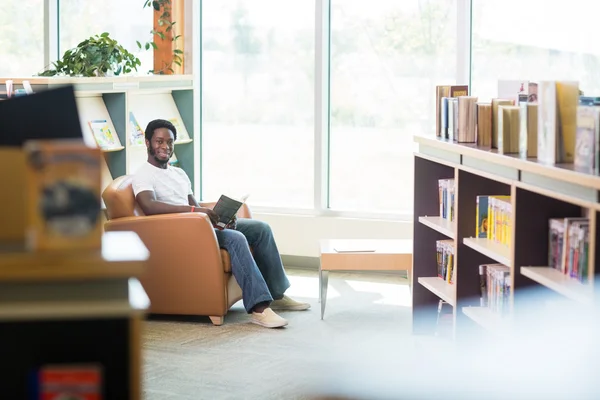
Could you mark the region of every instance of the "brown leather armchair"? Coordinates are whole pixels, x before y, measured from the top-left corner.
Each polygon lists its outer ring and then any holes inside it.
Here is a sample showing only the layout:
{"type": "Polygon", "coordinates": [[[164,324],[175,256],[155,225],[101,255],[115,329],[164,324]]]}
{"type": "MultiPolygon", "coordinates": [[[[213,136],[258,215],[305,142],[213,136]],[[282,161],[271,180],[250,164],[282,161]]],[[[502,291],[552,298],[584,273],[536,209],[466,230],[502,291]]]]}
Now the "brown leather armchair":
{"type": "MultiPolygon", "coordinates": [[[[136,202],[131,185],[132,176],[122,176],[110,183],[102,193],[108,220],[105,224],[105,231],[135,231],[151,252],[148,268],[140,280],[150,299],[150,312],[158,314],[198,315],[209,316],[214,325],[221,325],[230,307],[241,299],[241,290],[231,272],[230,256],[226,250],[220,249],[211,222],[206,214],[195,212],[146,216],[136,202]]],[[[237,216],[244,218],[251,218],[251,212],[245,203],[237,216]]],[[[202,203],[203,206],[210,206],[215,203],[202,203]]]]}

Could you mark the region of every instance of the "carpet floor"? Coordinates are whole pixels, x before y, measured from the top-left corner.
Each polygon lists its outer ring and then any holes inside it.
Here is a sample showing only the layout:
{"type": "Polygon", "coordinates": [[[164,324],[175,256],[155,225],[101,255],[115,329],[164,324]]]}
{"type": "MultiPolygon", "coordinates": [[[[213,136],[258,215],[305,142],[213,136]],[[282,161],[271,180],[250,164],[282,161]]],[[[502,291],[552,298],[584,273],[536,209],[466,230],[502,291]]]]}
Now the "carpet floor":
{"type": "Polygon", "coordinates": [[[336,386],[353,379],[343,373],[354,363],[365,365],[366,358],[375,357],[379,354],[401,354],[416,344],[411,336],[411,297],[408,282],[404,276],[398,274],[330,273],[328,295],[324,320],[320,320],[320,304],[318,300],[318,273],[314,271],[287,268],[292,285],[287,294],[297,299],[310,302],[312,307],[309,311],[280,313],[290,322],[287,327],[280,329],[266,329],[250,323],[241,303],[234,305],[221,327],[213,326],[207,317],[150,317],[145,323],[143,338],[144,357],[143,372],[144,398],[149,400],[226,399],[314,399],[336,391],[336,386]]]}

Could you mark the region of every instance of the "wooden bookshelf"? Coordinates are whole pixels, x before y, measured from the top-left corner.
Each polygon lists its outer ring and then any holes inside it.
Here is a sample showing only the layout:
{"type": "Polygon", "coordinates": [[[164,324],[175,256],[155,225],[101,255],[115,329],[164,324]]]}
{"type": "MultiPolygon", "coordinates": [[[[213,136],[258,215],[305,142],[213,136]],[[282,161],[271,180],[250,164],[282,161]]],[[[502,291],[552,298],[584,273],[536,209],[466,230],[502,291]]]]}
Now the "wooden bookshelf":
{"type": "Polygon", "coordinates": [[[461,144],[431,136],[414,136],[418,147],[414,159],[413,288],[413,332],[418,334],[434,332],[440,298],[454,307],[455,332],[458,338],[463,329],[476,329],[480,327],[489,332],[507,332],[522,310],[545,306],[547,300],[562,298],[588,304],[595,299],[594,281],[600,273],[596,255],[598,251],[598,217],[600,210],[600,177],[576,171],[572,165],[546,165],[534,159],[522,159],[515,155],[504,155],[488,148],[481,148],[473,144],[461,144]],[[588,217],[590,225],[587,284],[548,267],[549,233],[549,219],[567,217],[588,217]],[[509,195],[513,216],[510,244],[506,245],[488,239],[476,237],[476,199],[478,195],[509,195]],[[511,291],[507,306],[507,315],[502,316],[481,305],[479,264],[502,264],[509,268],[511,291]],[[454,240],[456,277],[452,286],[436,276],[436,240],[454,240]],[[439,211],[438,179],[455,179],[455,220],[450,222],[438,217],[439,211]],[[543,294],[539,304],[526,295],[533,291],[543,294]]]}
{"type": "Polygon", "coordinates": [[[45,366],[90,364],[101,366],[103,395],[107,398],[142,399],[142,357],[141,326],[149,305],[149,299],[138,279],[142,274],[150,255],[148,250],[135,232],[108,232],[103,235],[102,248],[97,251],[65,251],[33,253],[26,251],[23,244],[0,242],[0,329],[3,339],[0,344],[3,362],[12,367],[3,372],[4,390],[15,398],[29,398],[32,373],[45,366]]]}
{"type": "Polygon", "coordinates": [[[586,285],[574,278],[568,276],[555,269],[548,267],[520,267],[521,274],[542,285],[572,300],[589,305],[593,299],[593,293],[591,285],[586,285]]]}
{"type": "Polygon", "coordinates": [[[437,296],[441,299],[450,304],[453,305],[455,304],[455,287],[442,279],[438,277],[418,277],[418,283],[437,296]]]}
{"type": "Polygon", "coordinates": [[[510,249],[506,246],[488,239],[482,238],[464,238],[463,241],[465,245],[492,259],[497,262],[503,264],[507,266],[511,266],[510,253],[510,249]]]}
{"type": "Polygon", "coordinates": [[[429,227],[446,236],[451,239],[455,239],[455,224],[448,219],[440,217],[434,217],[424,216],[419,218],[419,222],[424,225],[429,227]]]}

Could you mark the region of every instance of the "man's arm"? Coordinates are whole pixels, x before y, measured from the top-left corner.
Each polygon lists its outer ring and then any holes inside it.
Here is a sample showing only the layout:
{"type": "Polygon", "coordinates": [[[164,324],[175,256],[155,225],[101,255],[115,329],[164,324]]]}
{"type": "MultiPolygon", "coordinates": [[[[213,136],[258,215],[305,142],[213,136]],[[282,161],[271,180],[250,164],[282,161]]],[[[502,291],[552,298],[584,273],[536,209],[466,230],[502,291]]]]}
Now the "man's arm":
{"type": "MultiPolygon", "coordinates": [[[[178,213],[192,212],[192,207],[184,205],[175,205],[157,200],[154,191],[141,191],[136,197],[136,200],[146,215],[148,215],[178,213]]],[[[200,207],[195,207],[193,212],[201,212],[207,214],[214,225],[218,222],[218,215],[211,209],[200,207]]]]}
{"type": "Polygon", "coordinates": [[[177,213],[191,212],[192,208],[190,206],[182,205],[176,205],[156,200],[155,191],[147,190],[137,193],[136,200],[146,215],[177,213]]]}

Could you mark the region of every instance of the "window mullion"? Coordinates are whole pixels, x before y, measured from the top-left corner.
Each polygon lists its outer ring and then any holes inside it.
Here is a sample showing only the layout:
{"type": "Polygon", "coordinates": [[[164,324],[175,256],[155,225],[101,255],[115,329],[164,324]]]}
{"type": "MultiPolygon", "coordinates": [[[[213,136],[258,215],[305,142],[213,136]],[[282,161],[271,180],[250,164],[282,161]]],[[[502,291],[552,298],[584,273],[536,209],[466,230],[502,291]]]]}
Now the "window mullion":
{"type": "Polygon", "coordinates": [[[314,206],[317,211],[321,211],[329,207],[329,138],[330,114],[329,110],[330,104],[330,19],[330,6],[331,0],[316,0],[315,25],[315,79],[314,108],[315,112],[314,119],[315,123],[314,130],[314,206]]]}

